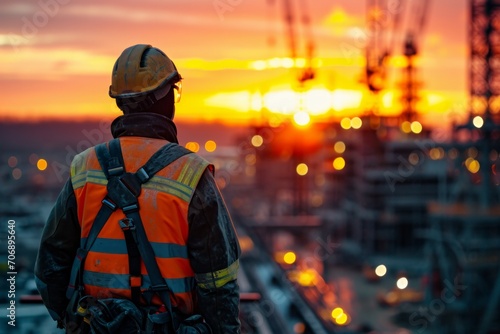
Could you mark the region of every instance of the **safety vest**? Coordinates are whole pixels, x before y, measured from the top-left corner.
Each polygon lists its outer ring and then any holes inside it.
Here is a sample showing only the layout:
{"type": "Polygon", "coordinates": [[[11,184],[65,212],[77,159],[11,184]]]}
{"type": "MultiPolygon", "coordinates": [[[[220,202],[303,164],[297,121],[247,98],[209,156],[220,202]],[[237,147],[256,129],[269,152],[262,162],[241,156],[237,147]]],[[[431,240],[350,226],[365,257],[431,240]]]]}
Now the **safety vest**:
{"type": "MultiPolygon", "coordinates": [[[[195,189],[204,171],[210,164],[196,154],[188,154],[178,159],[160,171],[150,180],[142,186],[142,192],[138,198],[141,218],[148,238],[153,248],[160,271],[172,291],[171,297],[172,305],[185,314],[192,314],[195,308],[194,302],[195,278],[189,261],[187,249],[188,229],[188,208],[195,189]]],[[[86,258],[82,275],[85,293],[98,298],[131,298],[127,247],[124,234],[118,222],[126,216],[121,210],[116,210],[112,214],[96,239],[86,258]]],[[[71,180],[76,198],[78,219],[81,229],[81,240],[87,238],[95,218],[107,193],[107,179],[99,164],[94,147],[75,156],[71,166],[71,180]]],[[[165,144],[165,140],[137,137],[121,137],[120,141],[126,172],[136,172],[157,151],[165,144]]],[[[141,263],[142,282],[141,291],[151,286],[144,263],[141,263]]],[[[162,302],[157,298],[152,302],[158,305],[162,302]]]]}

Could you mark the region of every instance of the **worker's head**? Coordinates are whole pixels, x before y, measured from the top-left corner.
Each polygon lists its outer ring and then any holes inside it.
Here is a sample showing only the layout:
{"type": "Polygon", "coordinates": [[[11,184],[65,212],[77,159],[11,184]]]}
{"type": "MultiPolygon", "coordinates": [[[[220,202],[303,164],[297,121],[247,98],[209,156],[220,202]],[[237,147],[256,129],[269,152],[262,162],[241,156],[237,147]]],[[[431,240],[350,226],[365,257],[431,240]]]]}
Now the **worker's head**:
{"type": "Polygon", "coordinates": [[[112,80],[108,95],[116,99],[117,106],[126,114],[144,112],[152,112],[160,114],[173,119],[175,112],[175,108],[174,103],[180,101],[181,89],[181,77],[176,68],[174,63],[160,49],[144,44],[138,44],[126,48],[118,58],[115,63],[112,73],[112,80]]]}

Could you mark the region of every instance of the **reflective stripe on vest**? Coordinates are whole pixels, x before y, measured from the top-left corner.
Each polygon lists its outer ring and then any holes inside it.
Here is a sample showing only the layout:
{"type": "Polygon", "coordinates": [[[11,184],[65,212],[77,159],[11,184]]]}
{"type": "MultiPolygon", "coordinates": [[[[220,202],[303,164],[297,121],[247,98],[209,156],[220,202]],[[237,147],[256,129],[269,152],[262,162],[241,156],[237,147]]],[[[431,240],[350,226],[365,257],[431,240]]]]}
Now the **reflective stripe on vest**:
{"type": "MultiPolygon", "coordinates": [[[[139,199],[140,213],[147,236],[153,247],[160,270],[169,287],[173,290],[172,302],[182,313],[191,314],[194,310],[194,300],[195,276],[189,262],[186,244],[188,236],[188,212],[189,204],[202,174],[210,163],[195,154],[189,154],[180,158],[156,174],[150,181],[143,185],[139,199]]],[[[85,292],[99,298],[106,297],[130,298],[128,255],[123,232],[117,222],[125,217],[120,209],[112,214],[87,255],[83,273],[85,292]]],[[[75,157],[71,167],[71,180],[76,197],[82,242],[87,237],[96,215],[107,192],[106,186],[107,180],[98,161],[93,147],[75,157]]],[[[120,141],[125,162],[126,172],[135,172],[159,149],[166,143],[164,140],[136,137],[122,137],[120,141]]],[[[146,268],[142,262],[141,271],[143,275],[141,289],[149,289],[150,283],[146,268]]],[[[153,299],[159,304],[159,299],[153,299]]]]}

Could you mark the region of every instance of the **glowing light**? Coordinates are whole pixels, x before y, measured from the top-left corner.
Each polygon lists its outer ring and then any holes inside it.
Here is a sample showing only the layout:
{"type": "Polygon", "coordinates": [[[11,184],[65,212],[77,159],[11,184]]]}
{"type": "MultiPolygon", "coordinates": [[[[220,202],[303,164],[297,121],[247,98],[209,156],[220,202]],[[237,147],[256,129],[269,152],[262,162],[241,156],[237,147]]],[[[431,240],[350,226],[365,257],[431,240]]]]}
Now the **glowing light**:
{"type": "Polygon", "coordinates": [[[339,7],[337,7],[334,11],[329,14],[329,15],[326,19],[326,23],[337,26],[338,25],[345,25],[348,21],[349,23],[350,18],[346,12],[339,7]]]}
{"type": "Polygon", "coordinates": [[[42,158],[40,158],[37,162],[37,167],[40,171],[44,171],[47,168],[48,164],[46,160],[42,158]]]}
{"type": "Polygon", "coordinates": [[[478,150],[474,147],[472,147],[467,150],[467,155],[472,158],[476,158],[478,155],[478,150]]]}
{"type": "Polygon", "coordinates": [[[245,156],[245,161],[247,165],[255,165],[257,158],[256,160],[256,155],[254,154],[249,154],[245,156]]]}
{"type": "Polygon", "coordinates": [[[288,58],[282,58],[281,61],[281,67],[286,68],[292,68],[294,65],[294,60],[292,58],[288,58]]]}
{"type": "Polygon", "coordinates": [[[217,146],[215,142],[216,141],[210,140],[208,140],[205,144],[205,149],[207,152],[211,152],[215,151],[217,146]]]}
{"type": "Polygon", "coordinates": [[[338,157],[334,159],[333,164],[334,169],[339,170],[339,171],[343,169],[344,169],[346,162],[345,164],[345,159],[341,157],[338,157]]]}
{"type": "Polygon", "coordinates": [[[355,118],[352,118],[351,122],[351,126],[353,129],[357,129],[361,128],[362,124],[362,120],[358,117],[353,117],[355,118]]]}
{"type": "Polygon", "coordinates": [[[335,152],[341,154],[345,152],[346,146],[344,142],[340,141],[335,143],[334,148],[335,152]]]}
{"type": "Polygon", "coordinates": [[[222,92],[212,95],[205,99],[204,104],[211,107],[231,109],[240,112],[247,112],[251,109],[253,101],[253,97],[250,91],[246,91],[226,92],[222,92]]]}
{"type": "Polygon", "coordinates": [[[287,264],[291,265],[291,264],[295,263],[296,259],[296,254],[294,252],[288,251],[290,252],[285,253],[283,259],[283,261],[287,264]]]}
{"type": "Polygon", "coordinates": [[[187,142],[185,145],[185,147],[193,152],[195,152],[195,153],[199,151],[200,147],[198,143],[196,142],[187,142]]]}
{"type": "Polygon", "coordinates": [[[340,123],[341,127],[346,130],[351,128],[351,121],[350,119],[346,117],[347,118],[343,118],[340,123]]]}
{"type": "Polygon", "coordinates": [[[276,113],[280,113],[290,115],[293,111],[298,110],[299,104],[299,94],[291,90],[280,90],[276,91],[269,92],[264,95],[264,106],[269,110],[276,113]]]}
{"type": "Polygon", "coordinates": [[[432,148],[429,152],[429,156],[434,160],[442,159],[444,156],[444,150],[441,148],[432,148]]]}
{"type": "Polygon", "coordinates": [[[312,269],[306,269],[308,270],[301,271],[299,274],[298,279],[298,283],[303,286],[313,286],[317,279],[316,278],[316,272],[312,269]]]}
{"type": "Polygon", "coordinates": [[[385,265],[381,264],[382,265],[378,265],[375,270],[375,274],[380,277],[382,277],[387,273],[387,269],[385,265]]]}
{"type": "Polygon", "coordinates": [[[388,108],[392,107],[394,98],[394,93],[392,92],[388,92],[384,94],[383,93],[382,100],[382,105],[385,107],[383,108],[388,108]]]}
{"type": "Polygon", "coordinates": [[[417,165],[419,163],[420,159],[418,154],[413,152],[409,156],[409,162],[413,165],[417,165]]]}
{"type": "Polygon", "coordinates": [[[310,117],[308,113],[304,111],[300,111],[296,113],[295,113],[293,117],[295,123],[300,126],[305,126],[309,124],[310,122],[310,117]]]}
{"type": "Polygon", "coordinates": [[[348,319],[348,317],[346,313],[342,313],[341,315],[336,318],[335,319],[335,320],[338,325],[342,325],[346,324],[346,323],[348,319]]]}
{"type": "Polygon", "coordinates": [[[276,57],[268,60],[268,67],[272,68],[276,68],[280,67],[281,63],[281,59],[276,57]]]}
{"type": "Polygon", "coordinates": [[[296,58],[295,61],[295,66],[299,68],[304,68],[306,64],[306,59],[304,58],[296,58]]]}
{"type": "Polygon", "coordinates": [[[411,131],[417,134],[421,133],[421,132],[423,128],[420,122],[416,121],[414,121],[413,123],[412,121],[410,128],[411,126],[411,131]]]}
{"type": "Polygon", "coordinates": [[[333,319],[335,319],[342,315],[343,313],[344,315],[344,310],[340,307],[336,307],[336,308],[332,310],[331,315],[333,319]]]}
{"type": "Polygon", "coordinates": [[[473,124],[476,128],[480,128],[484,125],[484,121],[482,117],[480,116],[475,116],[473,119],[473,124]]]}
{"type": "Polygon", "coordinates": [[[216,179],[216,182],[218,186],[220,189],[224,189],[227,185],[227,182],[225,178],[221,177],[220,177],[216,179]]]}
{"type": "Polygon", "coordinates": [[[401,129],[403,132],[408,134],[409,133],[412,131],[411,128],[411,123],[407,121],[404,121],[401,125],[401,129]]]}
{"type": "Polygon", "coordinates": [[[260,93],[259,92],[255,92],[257,93],[252,94],[250,104],[251,102],[251,110],[255,111],[259,111],[262,110],[262,97],[260,93]]]}
{"type": "Polygon", "coordinates": [[[8,166],[12,168],[13,168],[17,165],[18,161],[18,159],[14,156],[10,156],[8,159],[8,166]]]}
{"type": "Polygon", "coordinates": [[[470,158],[468,158],[466,162],[466,166],[469,171],[470,172],[474,174],[478,172],[480,169],[480,164],[477,160],[470,158]],[[467,162],[467,161],[469,161],[468,165],[467,162]],[[471,159],[470,161],[468,160],[471,159]]]}
{"type": "Polygon", "coordinates": [[[331,92],[329,90],[322,88],[316,88],[305,92],[303,96],[304,98],[304,104],[307,111],[312,115],[320,115],[325,113],[331,108],[330,101],[330,96],[331,92]]]}
{"type": "Polygon", "coordinates": [[[282,122],[282,121],[279,117],[275,116],[271,116],[269,120],[269,126],[273,128],[276,128],[280,126],[282,122]]]}
{"type": "Polygon", "coordinates": [[[298,334],[304,333],[306,328],[304,323],[300,322],[294,325],[294,332],[298,334]]]}
{"type": "Polygon", "coordinates": [[[458,156],[458,151],[454,148],[452,148],[448,153],[448,157],[451,159],[456,159],[458,156]]]}
{"type": "Polygon", "coordinates": [[[308,167],[305,163],[301,163],[297,165],[296,170],[297,174],[301,176],[303,176],[307,174],[308,172],[308,167]]]}
{"type": "Polygon", "coordinates": [[[19,180],[21,178],[22,174],[22,173],[21,169],[17,168],[15,168],[14,170],[13,168],[12,175],[15,180],[19,180]]]}
{"type": "Polygon", "coordinates": [[[321,207],[319,206],[323,205],[324,200],[322,195],[320,194],[316,194],[311,197],[311,205],[314,207],[321,207]]]}
{"type": "Polygon", "coordinates": [[[251,142],[254,147],[259,147],[263,145],[263,137],[259,135],[255,135],[251,138],[251,142]]]}
{"type": "Polygon", "coordinates": [[[402,290],[403,289],[405,289],[408,285],[408,279],[406,277],[402,277],[398,279],[396,284],[398,288],[402,290]]]}
{"type": "Polygon", "coordinates": [[[266,69],[267,65],[266,66],[266,61],[260,60],[258,60],[251,63],[251,67],[256,70],[260,71],[266,69]]]}
{"type": "Polygon", "coordinates": [[[335,89],[331,94],[331,108],[336,111],[340,111],[350,109],[355,109],[359,107],[361,103],[363,97],[362,93],[358,91],[341,89],[335,89]]]}

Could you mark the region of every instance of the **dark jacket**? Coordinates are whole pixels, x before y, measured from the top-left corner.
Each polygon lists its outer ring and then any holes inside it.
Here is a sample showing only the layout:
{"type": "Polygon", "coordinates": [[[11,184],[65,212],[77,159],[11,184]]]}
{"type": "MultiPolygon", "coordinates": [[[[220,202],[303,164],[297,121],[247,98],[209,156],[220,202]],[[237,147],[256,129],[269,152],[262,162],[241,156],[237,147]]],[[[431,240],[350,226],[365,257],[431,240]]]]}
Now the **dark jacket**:
{"type": "MultiPolygon", "coordinates": [[[[66,294],[71,268],[80,240],[80,225],[78,221],[76,202],[71,182],[68,180],[60,193],[44,228],[35,268],[35,279],[45,305],[54,320],[62,320],[68,303],[66,294]]],[[[187,246],[191,265],[195,274],[215,273],[238,260],[240,253],[239,245],[233,224],[222,197],[210,172],[205,171],[196,189],[188,209],[189,234],[187,246]]],[[[239,310],[239,289],[236,279],[221,286],[206,284],[196,287],[199,310],[215,333],[240,333],[239,310]]],[[[171,142],[177,142],[175,125],[168,118],[155,114],[133,114],[118,117],[111,126],[113,137],[134,136],[165,139],[171,142]]]]}

